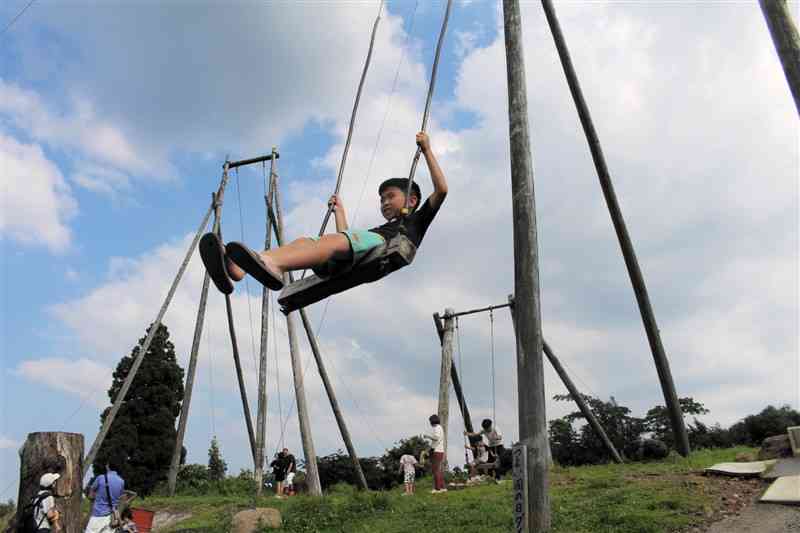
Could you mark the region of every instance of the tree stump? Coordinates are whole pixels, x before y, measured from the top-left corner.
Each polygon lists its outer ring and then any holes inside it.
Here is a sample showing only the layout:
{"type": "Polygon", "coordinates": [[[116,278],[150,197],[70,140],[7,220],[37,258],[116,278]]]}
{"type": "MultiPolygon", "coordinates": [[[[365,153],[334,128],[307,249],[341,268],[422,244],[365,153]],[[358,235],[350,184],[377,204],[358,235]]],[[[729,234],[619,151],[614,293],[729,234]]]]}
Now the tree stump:
{"type": "Polygon", "coordinates": [[[81,532],[82,465],[84,449],[84,438],[82,434],[59,432],[38,432],[29,434],[20,452],[21,466],[16,520],[19,524],[23,507],[29,503],[38,492],[40,477],[47,472],[57,473],[61,476],[54,485],[55,505],[60,514],[61,532],[66,533],[77,533],[81,532]]]}

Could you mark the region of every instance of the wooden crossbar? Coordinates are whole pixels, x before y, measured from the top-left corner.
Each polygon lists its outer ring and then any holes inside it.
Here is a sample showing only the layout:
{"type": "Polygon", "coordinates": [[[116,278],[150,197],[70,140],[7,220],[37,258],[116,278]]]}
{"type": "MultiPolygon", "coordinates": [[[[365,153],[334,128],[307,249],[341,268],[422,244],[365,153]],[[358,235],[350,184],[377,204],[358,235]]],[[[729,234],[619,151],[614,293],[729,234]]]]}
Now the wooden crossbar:
{"type": "Polygon", "coordinates": [[[286,314],[322,300],[330,296],[344,291],[362,284],[376,281],[395,271],[412,263],[416,252],[416,246],[405,236],[400,234],[370,251],[355,265],[350,269],[342,273],[328,277],[322,277],[315,275],[296,281],[283,289],[278,298],[282,312],[286,314]]]}

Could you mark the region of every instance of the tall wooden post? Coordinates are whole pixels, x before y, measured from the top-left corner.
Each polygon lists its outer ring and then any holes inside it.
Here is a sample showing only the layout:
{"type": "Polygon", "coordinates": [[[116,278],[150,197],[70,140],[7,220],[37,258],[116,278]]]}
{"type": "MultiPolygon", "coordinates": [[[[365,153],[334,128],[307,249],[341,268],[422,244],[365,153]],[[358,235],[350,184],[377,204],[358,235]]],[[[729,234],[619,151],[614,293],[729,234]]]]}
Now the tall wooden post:
{"type": "Polygon", "coordinates": [[[448,463],[447,455],[448,445],[449,411],[449,393],[453,356],[454,317],[450,316],[454,313],[454,309],[445,309],[444,328],[442,343],[441,362],[438,407],[437,411],[444,434],[444,451],[445,471],[448,463]]]}
{"type": "MultiPolygon", "coordinates": [[[[294,383],[297,410],[299,422],[301,439],[306,462],[306,480],[309,492],[312,496],[321,496],[322,492],[308,413],[304,385],[303,371],[296,331],[296,312],[292,312],[286,316],[294,383]]],[[[284,229],[277,175],[272,176],[278,242],[284,242],[284,229]]],[[[291,274],[287,271],[284,275],[284,283],[291,283],[291,274]]]]}
{"type": "MultiPolygon", "coordinates": [[[[464,395],[457,368],[454,361],[451,367],[451,378],[453,386],[462,416],[465,428],[470,433],[474,432],[471,416],[464,395]]],[[[442,320],[438,312],[433,315],[434,321],[440,341],[440,345],[443,345],[444,327],[442,320]]],[[[463,372],[463,368],[460,370],[463,372]]]]}
{"type": "Polygon", "coordinates": [[[539,284],[537,229],[536,224],[533,166],[529,136],[526,85],[520,10],[518,0],[503,0],[503,6],[509,110],[514,252],[516,337],[519,419],[520,440],[526,451],[526,478],[524,482],[526,491],[524,530],[531,533],[548,531],[551,525],[548,492],[548,442],[546,425],[539,284]]]}
{"type": "Polygon", "coordinates": [[[799,115],[800,113],[800,37],[796,26],[791,17],[790,11],[786,0],[759,0],[760,5],[783,69],[799,115]]]}
{"type": "Polygon", "coordinates": [[[230,295],[226,294],[225,297],[227,321],[232,348],[232,354],[240,395],[248,438],[251,451],[251,455],[255,462],[256,452],[256,442],[249,402],[246,390],[246,384],[243,375],[243,373],[233,319],[230,295]]]}
{"type": "Polygon", "coordinates": [[[39,432],[29,434],[20,452],[21,463],[16,523],[21,525],[22,510],[35,496],[39,490],[39,480],[44,473],[56,473],[61,475],[54,485],[55,508],[59,511],[63,533],[78,533],[82,531],[81,508],[83,471],[82,462],[84,447],[84,439],[82,434],[58,432],[39,432]]]}
{"type": "Polygon", "coordinates": [[[667,357],[661,340],[659,331],[641,270],[619,206],[597,133],[595,129],[574,68],[551,0],[541,0],[555,43],[589,146],[601,186],[620,245],[642,318],[665,400],[669,413],[677,449],[683,456],[687,456],[690,451],[688,436],[679,403],[667,357]]]}
{"type": "MultiPolygon", "coordinates": [[[[191,402],[198,355],[204,324],[204,318],[206,309],[210,279],[209,272],[205,272],[197,314],[184,391],[184,397],[182,402],[176,440],[168,476],[168,489],[170,497],[175,495],[177,477],[191,402]]],[[[221,202],[224,197],[224,189],[227,183],[227,167],[224,167],[222,180],[216,193],[212,195],[212,207],[214,214],[214,221],[211,232],[217,233],[220,231],[221,217],[221,202]]]]}
{"type": "Polygon", "coordinates": [[[568,375],[558,359],[546,341],[543,339],[543,349],[550,362],[569,392],[571,396],[576,403],[592,429],[604,444],[607,450],[616,463],[623,463],[622,458],[597,419],[568,375]]]}
{"type": "MultiPolygon", "coordinates": [[[[305,308],[300,308],[299,313],[321,378],[344,443],[352,462],[361,489],[368,490],[367,482],[353,444],[345,421],[322,358],[316,335],[306,313],[305,308]]],[[[277,234],[277,223],[271,206],[270,205],[269,216],[276,228],[277,234]]],[[[294,283],[294,276],[290,271],[289,276],[290,283],[294,283]]],[[[277,241],[278,247],[283,245],[279,235],[277,241]]]]}
{"type": "MultiPolygon", "coordinates": [[[[256,484],[256,495],[260,496],[263,489],[263,475],[266,434],[267,390],[266,386],[267,376],[267,364],[269,309],[270,297],[268,288],[262,287],[261,328],[258,379],[258,395],[256,445],[254,472],[254,477],[256,484]]],[[[269,213],[272,208],[273,182],[272,177],[275,173],[275,166],[277,158],[277,148],[273,146],[269,175],[265,184],[266,193],[265,200],[266,217],[265,240],[265,250],[270,250],[272,237],[272,225],[270,224],[269,213]]]]}
{"type": "MultiPolygon", "coordinates": [[[[139,351],[138,356],[134,361],[124,382],[112,406],[103,423],[102,427],[83,462],[84,472],[91,466],[121,406],[156,333],[184,273],[210,218],[215,205],[211,205],[206,213],[187,252],[156,318],[151,326],[147,336],[139,351]]],[[[223,183],[228,177],[223,174],[223,183]]]]}
{"type": "Polygon", "coordinates": [[[306,313],[305,308],[301,308],[299,311],[317,367],[325,389],[341,435],[354,467],[359,486],[363,490],[368,490],[367,482],[353,444],[341,410],[323,362],[316,337],[306,313]]]}

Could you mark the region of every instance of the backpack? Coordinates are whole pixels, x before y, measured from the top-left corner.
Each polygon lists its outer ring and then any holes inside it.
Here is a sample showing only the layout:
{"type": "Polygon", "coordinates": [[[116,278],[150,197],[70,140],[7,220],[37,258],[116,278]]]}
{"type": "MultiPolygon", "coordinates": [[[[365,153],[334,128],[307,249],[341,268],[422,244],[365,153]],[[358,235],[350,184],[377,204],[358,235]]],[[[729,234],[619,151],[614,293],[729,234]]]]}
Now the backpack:
{"type": "Polygon", "coordinates": [[[21,519],[21,527],[17,530],[22,533],[36,533],[45,519],[45,516],[37,523],[35,516],[36,510],[46,498],[52,496],[51,491],[44,491],[33,498],[30,503],[24,506],[21,519]]]}

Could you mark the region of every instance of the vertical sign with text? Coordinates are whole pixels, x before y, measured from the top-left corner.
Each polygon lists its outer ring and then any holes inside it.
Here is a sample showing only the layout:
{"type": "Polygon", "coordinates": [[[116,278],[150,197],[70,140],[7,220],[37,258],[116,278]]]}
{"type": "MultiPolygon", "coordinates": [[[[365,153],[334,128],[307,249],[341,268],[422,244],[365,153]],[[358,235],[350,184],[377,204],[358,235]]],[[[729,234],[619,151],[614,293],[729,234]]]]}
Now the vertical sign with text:
{"type": "Polygon", "coordinates": [[[518,533],[524,533],[528,531],[528,519],[527,515],[528,505],[527,461],[527,446],[518,442],[512,449],[513,497],[513,509],[514,531],[518,533]]]}

